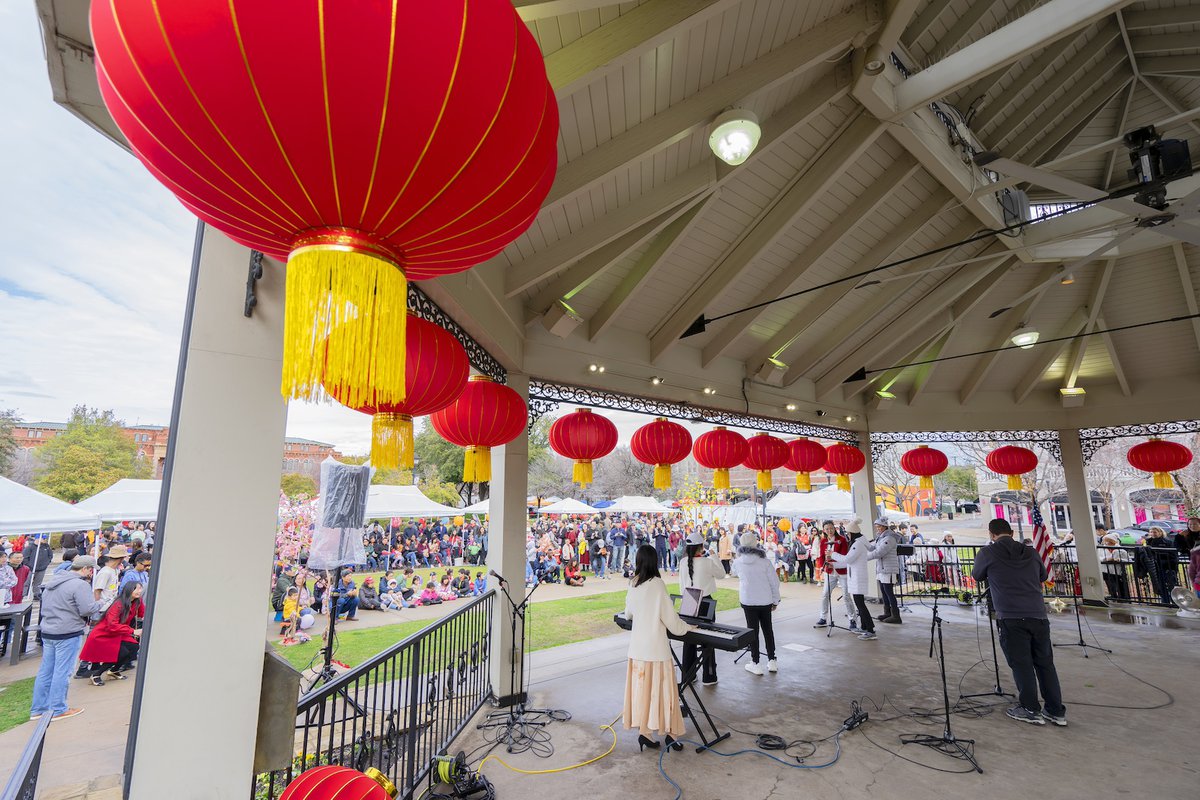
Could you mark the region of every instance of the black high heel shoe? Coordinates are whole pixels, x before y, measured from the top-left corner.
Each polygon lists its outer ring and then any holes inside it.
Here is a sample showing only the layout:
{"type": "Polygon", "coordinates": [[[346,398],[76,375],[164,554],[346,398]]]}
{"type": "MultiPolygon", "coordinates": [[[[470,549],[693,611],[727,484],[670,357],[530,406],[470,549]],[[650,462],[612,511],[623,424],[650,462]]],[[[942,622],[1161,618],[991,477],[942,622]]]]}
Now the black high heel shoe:
{"type": "Polygon", "coordinates": [[[660,748],[660,742],[652,740],[640,734],[638,738],[639,748],[639,752],[641,752],[647,747],[653,750],[660,748]]]}
{"type": "Polygon", "coordinates": [[[681,751],[683,747],[682,743],[678,742],[672,737],[668,735],[665,738],[665,745],[670,750],[681,751]]]}

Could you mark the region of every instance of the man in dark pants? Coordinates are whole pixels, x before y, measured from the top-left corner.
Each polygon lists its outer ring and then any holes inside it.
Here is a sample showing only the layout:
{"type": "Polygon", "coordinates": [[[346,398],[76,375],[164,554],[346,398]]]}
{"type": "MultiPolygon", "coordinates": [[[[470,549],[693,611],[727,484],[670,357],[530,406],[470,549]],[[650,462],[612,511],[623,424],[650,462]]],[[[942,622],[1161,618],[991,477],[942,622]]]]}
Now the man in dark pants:
{"type": "Polygon", "coordinates": [[[1049,576],[1037,550],[1013,539],[1010,524],[1002,519],[994,519],[987,525],[992,543],[978,551],[971,576],[977,581],[987,581],[997,618],[1000,642],[1016,683],[1019,703],[1005,712],[1011,719],[1042,726],[1047,719],[1057,726],[1067,726],[1059,681],[1054,664],[1048,619],[1042,595],[1042,585],[1049,576]],[[1044,713],[1038,698],[1039,685],[1044,703],[1044,713]]]}

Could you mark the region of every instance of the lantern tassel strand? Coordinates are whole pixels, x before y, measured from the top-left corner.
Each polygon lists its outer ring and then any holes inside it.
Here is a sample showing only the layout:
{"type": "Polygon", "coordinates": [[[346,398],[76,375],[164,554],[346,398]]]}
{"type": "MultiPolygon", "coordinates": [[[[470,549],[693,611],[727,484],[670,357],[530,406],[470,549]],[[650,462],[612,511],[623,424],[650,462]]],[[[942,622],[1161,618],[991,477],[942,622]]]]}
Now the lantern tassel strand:
{"type": "Polygon", "coordinates": [[[372,417],[372,436],[371,459],[373,465],[381,469],[412,469],[414,465],[413,458],[413,425],[411,415],[380,412],[372,417]]]}
{"type": "Polygon", "coordinates": [[[672,470],[670,464],[659,464],[655,466],[654,477],[654,488],[657,490],[667,489],[671,487],[672,479],[672,470]]]}
{"type": "Polygon", "coordinates": [[[838,489],[845,491],[851,491],[851,481],[848,474],[838,474],[837,476],[836,485],[838,489]]]}
{"type": "Polygon", "coordinates": [[[921,476],[919,482],[919,489],[924,490],[932,490],[934,487],[933,477],[929,476],[921,476]]]}
{"type": "Polygon", "coordinates": [[[805,472],[801,473],[797,473],[795,482],[797,491],[807,492],[811,491],[811,477],[809,473],[805,472]]]}
{"type": "Polygon", "coordinates": [[[581,486],[585,486],[591,484],[593,480],[593,466],[591,460],[579,460],[574,462],[573,473],[573,481],[581,486]]]}
{"type": "Polygon", "coordinates": [[[491,465],[490,448],[482,446],[470,446],[465,449],[463,478],[464,482],[473,483],[480,483],[491,482],[491,465]]]}
{"type": "Polygon", "coordinates": [[[403,402],[406,396],[405,379],[407,280],[403,272],[393,264],[366,254],[342,248],[304,247],[290,255],[286,272],[285,322],[281,392],[285,399],[315,400],[323,397],[322,384],[339,387],[339,400],[350,407],[403,402]]]}
{"type": "Polygon", "coordinates": [[[726,490],[730,488],[729,471],[727,468],[719,468],[714,471],[713,488],[719,490],[726,490]]]}
{"type": "Polygon", "coordinates": [[[1176,487],[1170,474],[1165,472],[1155,472],[1153,475],[1154,487],[1157,489],[1172,489],[1176,487]]]}
{"type": "Polygon", "coordinates": [[[768,491],[773,488],[772,473],[768,470],[758,470],[756,476],[756,484],[758,489],[762,491],[768,491]]]}
{"type": "Polygon", "coordinates": [[[1009,475],[1007,478],[1007,487],[1009,490],[1020,491],[1023,489],[1021,475],[1009,475]]]}

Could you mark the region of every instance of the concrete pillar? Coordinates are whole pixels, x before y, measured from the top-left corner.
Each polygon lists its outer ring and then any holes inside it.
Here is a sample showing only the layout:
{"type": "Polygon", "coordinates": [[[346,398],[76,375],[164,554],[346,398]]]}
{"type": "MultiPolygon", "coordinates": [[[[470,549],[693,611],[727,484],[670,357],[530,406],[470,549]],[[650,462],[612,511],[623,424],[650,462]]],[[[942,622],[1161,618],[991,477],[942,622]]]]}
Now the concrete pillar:
{"type": "MultiPolygon", "coordinates": [[[[876,491],[868,430],[862,430],[859,448],[865,455],[865,466],[860,472],[852,476],[852,500],[855,515],[859,517],[863,536],[870,542],[873,536],[872,524],[881,514],[881,508],[876,503],[876,491]]],[[[877,561],[868,561],[868,595],[878,598],[879,592],[876,577],[877,561]]]]}
{"type": "Polygon", "coordinates": [[[1058,430],[1062,460],[1075,539],[1082,594],[1085,601],[1104,605],[1105,586],[1102,580],[1098,550],[1095,543],[1095,532],[1092,520],[1090,496],[1085,476],[1080,438],[1078,430],[1058,430]]]}
{"type": "MultiPolygon", "coordinates": [[[[514,601],[520,604],[525,592],[528,473],[528,436],[524,433],[508,444],[492,450],[492,476],[490,497],[488,562],[491,568],[505,577],[509,584],[508,589],[514,601]]],[[[491,680],[495,697],[504,699],[520,689],[525,654],[518,651],[516,681],[510,684],[510,666],[514,645],[510,624],[511,607],[501,591],[496,600],[491,643],[491,680]]],[[[528,377],[509,372],[507,385],[528,401],[528,377]]],[[[489,577],[489,585],[500,590],[495,578],[489,577]]],[[[518,643],[523,634],[519,626],[516,633],[518,643]]]]}
{"type": "Polygon", "coordinates": [[[166,791],[175,800],[243,800],[250,797],[264,651],[265,598],[274,543],[286,406],[279,391],[283,332],[284,270],[278,263],[266,262],[257,289],[258,303],[249,319],[243,313],[250,251],[211,228],[199,227],[193,260],[159,514],[150,602],[139,662],[126,759],[126,792],[130,800],[160,800],[166,791]]]}

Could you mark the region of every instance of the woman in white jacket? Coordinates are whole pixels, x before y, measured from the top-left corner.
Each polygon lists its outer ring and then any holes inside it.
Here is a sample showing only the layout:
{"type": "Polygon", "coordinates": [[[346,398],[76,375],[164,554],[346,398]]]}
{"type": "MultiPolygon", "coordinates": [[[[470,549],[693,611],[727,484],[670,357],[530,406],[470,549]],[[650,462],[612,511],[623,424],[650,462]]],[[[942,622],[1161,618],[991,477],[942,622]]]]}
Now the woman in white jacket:
{"type": "Polygon", "coordinates": [[[663,733],[668,748],[683,749],[675,740],[685,731],[667,631],[679,636],[694,628],[685,624],[675,611],[658,569],[658,553],[653,545],[641,545],[635,555],[635,569],[626,601],[625,615],[632,623],[631,639],[628,656],[623,721],[625,729],[639,729],[639,750],[660,748],[655,734],[663,733]]]}
{"type": "Polygon", "coordinates": [[[764,675],[760,664],[759,633],[761,629],[768,661],[767,670],[773,673],[777,672],[775,641],[773,630],[772,613],[781,600],[778,576],[762,549],[756,532],[748,530],[741,534],[733,571],[739,578],[739,594],[747,625],[756,632],[750,647],[752,661],[746,664],[746,670],[756,675],[764,675]]]}
{"type": "MultiPolygon", "coordinates": [[[[725,574],[720,561],[715,557],[715,553],[706,553],[704,537],[699,531],[695,530],[690,533],[685,541],[685,558],[679,561],[680,588],[699,588],[703,597],[712,598],[717,589],[717,580],[725,574]]],[[[694,669],[699,651],[702,668],[701,681],[703,685],[713,685],[717,683],[715,652],[712,646],[684,644],[682,667],[685,674],[690,674],[694,669]]]]}
{"type": "Polygon", "coordinates": [[[872,554],[869,544],[861,534],[860,526],[857,520],[847,525],[846,531],[852,540],[847,554],[831,553],[836,566],[848,568],[847,580],[845,590],[851,593],[858,612],[859,624],[862,630],[859,640],[873,640],[877,638],[873,619],[865,603],[865,596],[868,585],[868,573],[867,564],[870,559],[879,557],[879,553],[872,554]]]}

